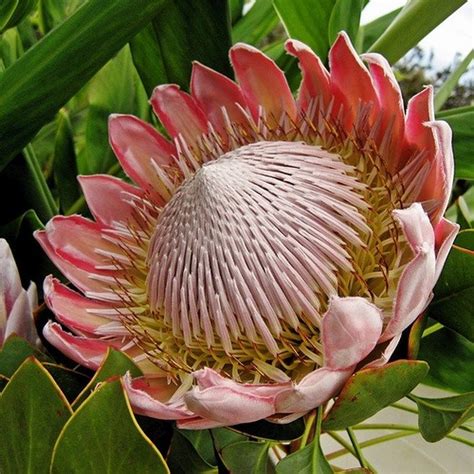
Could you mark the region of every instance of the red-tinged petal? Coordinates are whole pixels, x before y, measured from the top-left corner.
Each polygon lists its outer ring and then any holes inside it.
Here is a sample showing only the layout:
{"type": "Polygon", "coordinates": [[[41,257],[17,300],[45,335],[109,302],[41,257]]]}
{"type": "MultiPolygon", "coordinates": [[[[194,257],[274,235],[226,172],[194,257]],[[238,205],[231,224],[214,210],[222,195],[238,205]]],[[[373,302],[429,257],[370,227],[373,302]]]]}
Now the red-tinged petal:
{"type": "Polygon", "coordinates": [[[311,410],[319,406],[337,394],[353,371],[354,367],[351,367],[344,370],[339,370],[323,367],[312,372],[303,378],[301,382],[297,384],[293,387],[281,392],[276,399],[276,408],[278,413],[298,413],[311,410]]]}
{"type": "Polygon", "coordinates": [[[374,349],[381,334],[383,325],[381,312],[377,307],[361,297],[332,297],[328,309],[322,319],[321,333],[324,353],[325,366],[332,369],[342,369],[353,366],[362,360],[374,349]]]}
{"type": "Polygon", "coordinates": [[[109,304],[84,297],[65,286],[51,276],[47,276],[44,282],[44,289],[45,301],[60,323],[64,324],[75,333],[91,335],[126,336],[130,333],[121,325],[118,313],[115,316],[115,321],[99,314],[113,313],[113,306],[109,304]]]}
{"type": "Polygon", "coordinates": [[[234,82],[225,76],[197,62],[193,62],[191,81],[191,92],[201,108],[207,116],[207,118],[215,127],[218,131],[222,132],[225,128],[226,123],[224,114],[222,109],[225,108],[225,114],[230,118],[231,122],[245,124],[247,120],[242,110],[246,106],[244,98],[240,89],[234,82]]]}
{"type": "Polygon", "coordinates": [[[400,88],[391,68],[387,60],[379,54],[373,53],[362,55],[363,59],[369,64],[369,68],[373,81],[377,95],[380,111],[380,130],[378,140],[379,145],[386,141],[385,133],[389,133],[390,139],[386,147],[383,151],[384,155],[389,154],[385,157],[388,170],[392,173],[399,171],[399,160],[402,149],[399,143],[403,143],[405,120],[403,100],[400,88]]]}
{"type": "MultiPolygon", "coordinates": [[[[295,39],[290,39],[285,44],[285,48],[288,53],[296,57],[299,62],[299,67],[302,73],[302,80],[298,95],[297,101],[299,110],[306,112],[309,105],[315,100],[319,99],[319,108],[324,108],[328,106],[331,100],[330,83],[330,78],[329,73],[321,61],[307,45],[295,39]]],[[[312,120],[316,117],[310,117],[312,120]]]]}
{"type": "Polygon", "coordinates": [[[338,36],[329,53],[331,89],[336,98],[339,97],[345,108],[344,113],[345,126],[352,124],[361,104],[372,104],[371,113],[372,120],[378,114],[378,99],[371,76],[354,49],[347,34],[342,31],[338,36]]]}
{"type": "Polygon", "coordinates": [[[436,253],[436,267],[435,280],[437,281],[440,275],[453,243],[459,231],[460,226],[444,218],[442,218],[435,228],[435,243],[437,252],[436,253]]]}
{"type": "Polygon", "coordinates": [[[163,204],[164,200],[160,198],[163,186],[158,177],[155,166],[165,170],[174,169],[174,161],[172,157],[176,151],[174,146],[163,137],[150,125],[131,115],[111,115],[109,119],[109,141],[122,167],[129,177],[139,186],[152,194],[159,204],[163,204]]]}
{"type": "Polygon", "coordinates": [[[399,281],[394,304],[393,315],[384,331],[381,338],[382,342],[398,335],[418,317],[429,302],[435,282],[436,272],[435,241],[434,232],[428,216],[419,203],[415,203],[406,209],[394,211],[394,216],[400,224],[405,235],[414,253],[414,258],[408,263],[401,276],[399,281]]]}
{"type": "Polygon", "coordinates": [[[203,111],[192,96],[180,90],[179,86],[171,84],[157,86],[152,93],[151,102],[154,111],[171,136],[176,137],[181,135],[187,143],[193,144],[200,136],[208,130],[207,119],[203,111]]]}
{"type": "Polygon", "coordinates": [[[89,208],[96,220],[102,224],[109,226],[113,226],[115,222],[122,222],[127,223],[136,219],[136,216],[134,200],[143,199],[144,194],[142,190],[125,182],[118,178],[107,175],[92,175],[88,176],[79,176],[78,178],[89,208]]]}
{"type": "Polygon", "coordinates": [[[194,417],[192,418],[177,420],[176,424],[178,429],[199,430],[210,429],[214,428],[223,427],[227,425],[224,423],[211,420],[200,417],[194,417]]]}
{"type": "Polygon", "coordinates": [[[123,346],[122,342],[115,340],[100,340],[95,338],[79,337],[64,331],[59,324],[50,321],[43,327],[43,336],[54,346],[72,360],[84,366],[93,370],[98,369],[103,359],[106,355],[109,347],[113,347],[119,350],[123,346]]]}
{"type": "Polygon", "coordinates": [[[296,105],[283,72],[275,63],[275,62],[266,56],[257,49],[241,43],[237,43],[230,51],[230,58],[239,84],[248,106],[255,120],[259,120],[259,106],[262,106],[267,116],[272,117],[278,121],[285,112],[292,119],[296,119],[296,105]]]}
{"type": "Polygon", "coordinates": [[[131,405],[136,413],[154,418],[166,420],[174,420],[193,417],[193,414],[187,410],[181,398],[173,401],[172,398],[177,389],[176,385],[168,383],[166,377],[141,377],[133,379],[127,373],[123,379],[123,385],[130,400],[131,405]]]}
{"type": "Polygon", "coordinates": [[[430,129],[426,127],[426,123],[434,120],[433,90],[432,86],[426,86],[425,89],[414,96],[408,101],[407,108],[405,130],[407,142],[420,150],[428,150],[432,155],[435,147],[433,134],[430,129]]]}

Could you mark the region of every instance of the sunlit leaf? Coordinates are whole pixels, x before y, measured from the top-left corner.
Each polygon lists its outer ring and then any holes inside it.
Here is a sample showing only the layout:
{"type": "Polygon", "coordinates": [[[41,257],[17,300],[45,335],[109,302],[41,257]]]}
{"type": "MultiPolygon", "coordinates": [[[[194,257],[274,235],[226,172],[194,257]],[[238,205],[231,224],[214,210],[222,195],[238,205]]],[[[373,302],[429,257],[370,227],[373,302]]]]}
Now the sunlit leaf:
{"type": "Polygon", "coordinates": [[[328,26],[328,33],[329,45],[333,44],[336,39],[339,32],[345,31],[354,43],[358,32],[361,13],[365,4],[365,0],[337,0],[332,10],[328,26]]]}
{"type": "Polygon", "coordinates": [[[398,8],[360,27],[359,34],[363,36],[363,38],[357,42],[362,42],[361,51],[366,52],[372,45],[377,39],[381,36],[400,12],[403,8],[398,8]]]}
{"type": "Polygon", "coordinates": [[[364,369],[357,372],[346,382],[335,403],[323,421],[323,430],[341,430],[363,421],[387,406],[393,403],[412,391],[424,378],[428,372],[428,364],[421,361],[400,360],[381,367],[364,369]]]}

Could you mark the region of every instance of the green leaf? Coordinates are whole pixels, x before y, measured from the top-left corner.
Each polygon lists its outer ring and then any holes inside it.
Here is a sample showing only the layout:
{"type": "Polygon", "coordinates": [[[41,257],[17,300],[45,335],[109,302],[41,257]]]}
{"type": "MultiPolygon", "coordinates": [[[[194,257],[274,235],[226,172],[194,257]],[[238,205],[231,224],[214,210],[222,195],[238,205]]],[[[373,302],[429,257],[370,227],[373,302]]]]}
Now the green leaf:
{"type": "Polygon", "coordinates": [[[84,374],[60,365],[52,363],[44,362],[43,366],[51,375],[69,402],[73,401],[82,391],[89,381],[89,378],[84,374]]]}
{"type": "Polygon", "coordinates": [[[472,376],[474,372],[474,344],[455,332],[446,328],[441,329],[422,338],[418,358],[427,361],[430,367],[430,371],[423,383],[444,389],[460,393],[474,391],[474,380],[472,376]]]}
{"type": "Polygon", "coordinates": [[[0,418],[2,422],[2,428],[0,432],[0,470],[1,474],[36,473],[48,473],[55,440],[71,414],[71,409],[67,401],[47,371],[34,359],[27,359],[12,377],[0,396],[0,418]]]}
{"type": "Polygon", "coordinates": [[[302,436],[305,427],[303,419],[299,419],[289,424],[276,424],[264,420],[252,423],[240,424],[232,426],[232,429],[236,431],[255,438],[268,439],[279,441],[290,441],[298,438],[302,436]]]}
{"type": "Polygon", "coordinates": [[[15,26],[23,20],[35,7],[38,0],[2,0],[0,7],[0,33],[15,26]]]}
{"type": "Polygon", "coordinates": [[[437,92],[434,99],[434,109],[437,113],[442,107],[453,91],[458,83],[460,78],[468,68],[470,64],[474,58],[474,50],[471,50],[467,56],[463,60],[443,83],[439,90],[437,92]]]}
{"type": "Polygon", "coordinates": [[[73,408],[77,408],[86,399],[99,383],[109,380],[113,377],[125,375],[129,371],[132,377],[137,377],[143,375],[140,370],[127,355],[110,347],[101,365],[94,375],[94,376],[72,404],[73,408]]]}
{"type": "Polygon", "coordinates": [[[136,422],[119,380],[111,383],[104,383],[85,401],[63,428],[54,448],[51,474],[69,473],[84,474],[93,472],[102,473],[127,474],[133,472],[156,474],[169,472],[167,467],[159,451],[144,434],[136,422]]]}
{"type": "Polygon", "coordinates": [[[318,440],[314,439],[310,444],[283,459],[276,465],[276,474],[331,474],[334,472],[325,457],[318,440]]]}
{"type": "Polygon", "coordinates": [[[232,444],[241,441],[246,441],[247,437],[228,428],[216,428],[211,430],[214,443],[216,450],[221,451],[225,447],[230,444],[232,444]]]}
{"type": "Polygon", "coordinates": [[[227,50],[231,47],[230,16],[227,1],[217,0],[168,0],[159,15],[153,19],[151,26],[136,36],[130,43],[133,60],[147,92],[150,95],[154,87],[163,83],[174,83],[187,90],[191,73],[192,61],[196,60],[230,77],[231,73],[227,50]]]}
{"type": "Polygon", "coordinates": [[[457,109],[452,109],[438,113],[436,117],[438,119],[445,120],[451,127],[453,131],[453,145],[455,161],[455,178],[459,179],[474,180],[474,161],[472,158],[472,150],[474,146],[474,127],[471,126],[474,121],[474,106],[470,106],[457,109]]]}
{"type": "Polygon", "coordinates": [[[403,8],[398,8],[360,27],[359,34],[362,34],[363,37],[361,50],[366,52],[385,31],[397,16],[403,8]]]}
{"type": "Polygon", "coordinates": [[[448,17],[464,4],[468,0],[409,0],[400,13],[385,31],[370,48],[370,52],[378,52],[385,56],[390,63],[393,64],[402,57],[422,39],[448,17]]]}
{"type": "Polygon", "coordinates": [[[74,13],[77,9],[86,0],[40,0],[38,11],[39,21],[42,33],[45,34],[57,26],[74,13]]]}
{"type": "Polygon", "coordinates": [[[59,197],[60,205],[63,212],[67,210],[80,197],[81,193],[79,189],[77,178],[78,173],[76,156],[74,146],[74,142],[72,129],[68,114],[65,109],[61,109],[58,114],[57,123],[57,129],[55,138],[53,166],[54,178],[59,197]]]}
{"type": "Polygon", "coordinates": [[[434,289],[434,297],[428,309],[428,316],[440,322],[449,328],[454,330],[474,343],[474,325],[471,318],[474,313],[474,251],[469,249],[474,247],[474,230],[470,229],[460,232],[449,254],[440,277],[434,289]]]}
{"type": "Polygon", "coordinates": [[[336,40],[338,33],[345,30],[352,42],[355,43],[355,42],[359,28],[361,12],[365,5],[365,0],[337,0],[332,10],[328,26],[328,34],[329,46],[336,40]]]}
{"type": "Polygon", "coordinates": [[[381,367],[363,369],[355,373],[346,383],[333,406],[323,422],[323,430],[341,430],[363,421],[389,405],[400,399],[413,390],[424,378],[428,372],[429,367],[426,362],[420,361],[399,360],[381,367]]]}
{"type": "Polygon", "coordinates": [[[267,474],[269,461],[268,456],[268,451],[270,446],[269,442],[240,441],[224,447],[221,454],[223,462],[227,469],[234,474],[245,474],[249,473],[258,474],[267,474]]]}
{"type": "Polygon", "coordinates": [[[278,24],[278,17],[274,8],[272,0],[256,0],[255,4],[250,9],[232,28],[232,43],[243,42],[255,46],[273,30],[278,24]]]}
{"type": "Polygon", "coordinates": [[[170,470],[173,474],[186,474],[190,473],[197,474],[217,474],[218,470],[217,466],[211,465],[201,457],[187,437],[179,430],[175,430],[169,452],[169,455],[167,459],[170,470]]]}
{"type": "Polygon", "coordinates": [[[11,335],[5,342],[1,348],[0,353],[0,375],[10,378],[25,360],[29,357],[33,356],[45,360],[46,356],[36,349],[28,342],[24,339],[15,335],[11,335]]]}
{"type": "Polygon", "coordinates": [[[160,10],[164,0],[110,0],[106,3],[102,0],[89,0],[69,18],[40,41],[0,76],[0,170],[26,145],[42,126],[50,121],[58,110],[128,41],[160,10]]]}
{"type": "Polygon", "coordinates": [[[20,36],[17,28],[13,28],[3,33],[0,37],[0,58],[2,58],[5,68],[7,68],[13,64],[23,53],[23,48],[20,36]]]}
{"type": "Polygon", "coordinates": [[[212,436],[210,430],[180,430],[180,433],[190,441],[196,451],[202,459],[206,461],[210,465],[216,465],[217,461],[215,455],[214,445],[212,436]]]}
{"type": "Polygon", "coordinates": [[[329,48],[328,29],[332,10],[337,0],[294,0],[290,2],[286,0],[274,0],[275,7],[290,37],[300,40],[310,46],[323,62],[325,62],[329,48]]]}
{"type": "Polygon", "coordinates": [[[461,226],[461,230],[465,230],[473,228],[473,217],[470,210],[468,205],[463,197],[464,196],[459,196],[455,203],[456,207],[457,215],[456,222],[461,226]]]}
{"type": "Polygon", "coordinates": [[[234,24],[242,17],[245,0],[229,0],[230,9],[231,17],[232,24],[234,24]]]}
{"type": "Polygon", "coordinates": [[[434,399],[411,396],[411,399],[415,401],[418,407],[419,413],[419,425],[420,431],[424,439],[430,442],[437,442],[474,415],[474,392],[470,392],[462,395],[438,399],[434,399]]]}

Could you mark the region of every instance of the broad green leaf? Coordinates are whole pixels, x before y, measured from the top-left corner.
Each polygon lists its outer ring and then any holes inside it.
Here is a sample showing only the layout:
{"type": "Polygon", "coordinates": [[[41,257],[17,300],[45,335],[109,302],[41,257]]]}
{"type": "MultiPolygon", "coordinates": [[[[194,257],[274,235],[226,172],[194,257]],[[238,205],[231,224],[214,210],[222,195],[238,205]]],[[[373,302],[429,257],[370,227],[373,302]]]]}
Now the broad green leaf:
{"type": "Polygon", "coordinates": [[[213,438],[210,430],[180,430],[180,433],[190,441],[194,448],[201,458],[205,460],[208,464],[213,465],[217,464],[214,447],[213,438]]]}
{"type": "Polygon", "coordinates": [[[301,418],[289,424],[276,424],[264,420],[252,423],[240,424],[232,426],[232,429],[238,432],[255,438],[268,439],[280,441],[290,441],[298,438],[302,436],[305,427],[303,419],[301,418]]]}
{"type": "Polygon", "coordinates": [[[472,375],[474,372],[474,344],[457,333],[446,328],[441,329],[422,338],[418,358],[427,361],[430,367],[430,372],[422,383],[460,393],[474,391],[474,379],[472,375]]]}
{"type": "Polygon", "coordinates": [[[0,33],[15,26],[23,20],[35,7],[38,0],[3,0],[0,4],[0,33]]]}
{"type": "Polygon", "coordinates": [[[468,0],[409,0],[400,13],[385,31],[370,48],[370,52],[378,52],[385,56],[390,63],[393,64],[402,57],[422,39],[448,17],[464,4],[468,0]]]}
{"type": "Polygon", "coordinates": [[[121,50],[118,55],[107,63],[92,80],[88,88],[89,104],[86,121],[85,142],[85,148],[84,153],[79,164],[81,173],[90,174],[107,172],[116,161],[115,156],[109,144],[108,135],[108,120],[111,113],[136,114],[136,89],[138,80],[128,46],[121,50]]]}
{"type": "Polygon", "coordinates": [[[460,232],[449,254],[440,277],[434,289],[434,297],[428,309],[428,316],[438,321],[462,335],[474,343],[474,326],[471,318],[474,313],[474,250],[468,250],[474,248],[474,230],[470,229],[460,232]]]}
{"type": "Polygon", "coordinates": [[[318,439],[314,439],[310,444],[286,457],[276,465],[276,474],[332,474],[333,470],[326,459],[322,450],[318,439]]]}
{"type": "Polygon", "coordinates": [[[45,34],[61,23],[75,12],[79,6],[83,4],[85,0],[39,0],[38,11],[39,22],[42,33],[45,34]]]}
{"type": "Polygon", "coordinates": [[[286,0],[274,0],[275,7],[290,37],[300,40],[310,46],[323,62],[325,62],[329,48],[328,29],[332,10],[337,0],[294,0],[290,2],[286,0]]]}
{"type": "Polygon", "coordinates": [[[23,53],[23,47],[21,43],[21,39],[19,34],[17,28],[13,28],[3,33],[0,37],[0,57],[3,61],[4,67],[5,69],[12,65],[23,53]]]}
{"type": "Polygon", "coordinates": [[[341,430],[363,421],[387,406],[402,398],[413,390],[424,378],[428,372],[429,367],[426,362],[420,361],[399,360],[381,367],[363,369],[355,373],[346,383],[333,406],[323,422],[323,430],[341,430]]]}
{"type": "Polygon", "coordinates": [[[70,208],[81,195],[78,184],[77,177],[78,173],[76,156],[75,151],[73,133],[68,113],[65,109],[61,109],[58,114],[57,121],[57,129],[55,138],[54,149],[53,169],[56,188],[59,196],[60,206],[63,212],[70,208]]]}
{"type": "Polygon", "coordinates": [[[365,4],[365,0],[337,0],[332,10],[328,26],[328,35],[329,45],[333,44],[336,39],[339,32],[346,31],[352,42],[355,43],[355,42],[359,28],[361,12],[365,4]]]}
{"type": "Polygon", "coordinates": [[[75,408],[79,406],[86,399],[99,383],[106,381],[112,377],[125,375],[129,371],[133,378],[142,375],[142,373],[129,357],[123,353],[112,348],[109,348],[108,352],[101,365],[94,375],[94,376],[75,400],[72,405],[75,408]]]}
{"type": "Polygon", "coordinates": [[[474,161],[472,158],[472,150],[474,146],[474,127],[471,126],[474,122],[474,106],[470,106],[457,109],[451,109],[447,111],[443,111],[437,114],[436,118],[447,121],[453,131],[453,143],[455,162],[455,178],[459,179],[474,180],[474,161]]]}
{"type": "Polygon", "coordinates": [[[217,0],[167,0],[163,9],[153,20],[150,26],[144,32],[139,34],[130,43],[134,62],[149,96],[154,87],[165,82],[178,84],[184,89],[188,89],[192,65],[192,61],[198,61],[226,75],[231,75],[231,71],[228,56],[228,51],[231,45],[230,26],[230,15],[227,1],[217,0]]]}
{"type": "Polygon", "coordinates": [[[58,110],[128,41],[159,12],[164,0],[89,0],[63,23],[40,41],[0,76],[0,171],[32,138],[42,126],[50,121],[58,110]]]}
{"type": "Polygon", "coordinates": [[[218,474],[218,467],[211,464],[204,460],[196,450],[193,445],[181,431],[175,430],[169,452],[170,453],[167,459],[170,470],[174,474],[186,474],[190,473],[197,474],[218,474]]]}
{"type": "Polygon", "coordinates": [[[462,195],[456,201],[455,205],[456,205],[457,216],[456,221],[460,226],[462,230],[467,230],[473,228],[473,216],[470,210],[468,205],[462,195]]]}
{"type": "Polygon", "coordinates": [[[250,9],[232,28],[232,39],[233,43],[243,42],[252,45],[256,45],[272,31],[278,24],[278,17],[274,8],[273,7],[273,0],[256,0],[254,5],[250,9]]]}
{"type": "Polygon", "coordinates": [[[232,24],[235,24],[241,17],[243,13],[243,9],[245,1],[246,0],[229,0],[231,18],[232,24]]]}
{"type": "Polygon", "coordinates": [[[461,77],[468,68],[474,58],[474,50],[471,50],[467,56],[463,60],[443,83],[439,90],[437,92],[434,99],[434,108],[435,112],[439,111],[449,97],[451,93],[455,88],[459,81],[461,77]]]}
{"type": "Polygon", "coordinates": [[[120,381],[105,383],[98,387],[94,392],[81,406],[70,419],[61,432],[54,448],[51,470],[51,474],[73,473],[77,474],[102,473],[127,474],[136,472],[142,474],[152,474],[165,473],[169,471],[159,451],[144,434],[136,422],[120,381]]]}
{"type": "Polygon", "coordinates": [[[32,473],[38,474],[48,473],[55,440],[71,414],[70,406],[51,376],[35,359],[27,359],[12,377],[0,396],[0,418],[2,422],[2,428],[0,432],[0,473],[5,474],[32,473]]]}
{"type": "Polygon", "coordinates": [[[362,40],[357,41],[362,43],[361,51],[366,52],[370,47],[385,31],[397,16],[403,8],[398,8],[360,27],[359,31],[359,35],[363,36],[362,40]]]}
{"type": "Polygon", "coordinates": [[[268,455],[268,451],[270,447],[270,442],[241,441],[229,445],[223,448],[221,455],[224,464],[229,471],[235,474],[244,474],[248,473],[259,474],[267,474],[269,461],[268,455]]]}
{"type": "Polygon", "coordinates": [[[246,441],[247,437],[228,428],[216,428],[211,430],[214,443],[215,447],[217,451],[221,451],[225,447],[230,444],[232,444],[241,441],[246,441]]]}
{"type": "Polygon", "coordinates": [[[89,381],[89,378],[85,375],[81,373],[54,363],[44,362],[43,366],[51,375],[69,402],[72,402],[82,391],[89,381]]]}
{"type": "Polygon", "coordinates": [[[4,343],[0,350],[0,375],[10,378],[28,357],[34,356],[47,361],[46,355],[42,354],[24,339],[15,335],[11,335],[4,343]]]}
{"type": "Polygon", "coordinates": [[[432,442],[436,442],[440,440],[465,421],[474,416],[474,392],[451,397],[437,399],[425,398],[414,396],[410,396],[417,404],[419,412],[419,420],[418,420],[420,431],[425,440],[432,442]]]}

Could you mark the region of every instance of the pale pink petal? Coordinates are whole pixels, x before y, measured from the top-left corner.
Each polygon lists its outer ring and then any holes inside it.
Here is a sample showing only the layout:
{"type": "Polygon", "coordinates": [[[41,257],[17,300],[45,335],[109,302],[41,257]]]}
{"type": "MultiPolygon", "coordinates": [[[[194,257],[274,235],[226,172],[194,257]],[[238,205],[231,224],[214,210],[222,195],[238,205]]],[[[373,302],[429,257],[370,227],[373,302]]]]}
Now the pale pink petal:
{"type": "Polygon", "coordinates": [[[370,75],[367,69],[355,51],[346,33],[341,32],[337,38],[329,53],[331,90],[336,97],[342,96],[345,103],[344,118],[346,127],[352,122],[361,104],[371,104],[371,118],[375,117],[378,112],[378,98],[370,75]]]}
{"type": "MultiPolygon", "coordinates": [[[[308,107],[314,100],[318,98],[320,102],[318,107],[323,109],[327,107],[331,101],[330,82],[330,77],[328,72],[321,61],[307,45],[295,39],[290,39],[285,43],[285,47],[288,53],[298,58],[300,69],[302,73],[302,80],[299,91],[297,103],[300,110],[306,112],[308,107]]],[[[316,117],[310,117],[312,120],[316,117]]]]}
{"type": "Polygon", "coordinates": [[[381,334],[383,325],[381,312],[377,307],[361,297],[333,297],[330,301],[329,307],[322,320],[321,334],[323,346],[325,367],[336,369],[342,369],[353,366],[362,360],[374,349],[381,334]]]}
{"type": "Polygon", "coordinates": [[[460,226],[444,218],[442,218],[435,228],[435,240],[437,252],[436,255],[436,267],[435,280],[437,281],[440,275],[453,243],[459,231],[460,226]]]}
{"type": "Polygon", "coordinates": [[[381,343],[399,334],[419,316],[429,302],[435,282],[436,273],[435,240],[434,232],[427,214],[419,203],[414,203],[409,208],[394,211],[394,216],[400,224],[405,235],[414,253],[414,257],[403,271],[399,281],[394,304],[393,315],[384,331],[381,338],[381,343]]]}
{"type": "Polygon", "coordinates": [[[385,136],[387,133],[390,138],[383,151],[388,170],[393,174],[400,170],[399,158],[403,148],[399,143],[403,143],[405,120],[403,100],[400,88],[391,68],[387,60],[379,54],[371,53],[362,55],[363,59],[369,64],[369,68],[377,95],[380,111],[380,131],[377,138],[379,146],[387,141],[385,136]]]}
{"type": "Polygon", "coordinates": [[[136,219],[135,200],[143,199],[144,195],[143,191],[125,182],[118,178],[108,175],[99,175],[79,176],[78,178],[89,208],[95,219],[103,225],[112,226],[117,222],[127,223],[136,219]]]}
{"type": "Polygon", "coordinates": [[[81,337],[75,336],[63,330],[59,324],[50,321],[43,327],[43,336],[54,346],[72,360],[84,366],[93,370],[98,369],[107,353],[109,346],[120,350],[124,345],[124,343],[115,339],[105,341],[94,338],[81,337]]]}
{"type": "Polygon", "coordinates": [[[207,116],[207,118],[215,127],[220,132],[224,131],[226,123],[224,114],[222,109],[225,108],[225,113],[229,118],[231,122],[245,124],[247,120],[242,110],[246,106],[244,98],[240,89],[234,82],[225,76],[197,62],[193,62],[191,81],[191,92],[201,108],[207,116]]]}
{"type": "Polygon", "coordinates": [[[259,120],[259,106],[262,106],[267,116],[272,117],[278,122],[283,114],[287,114],[290,118],[295,119],[296,115],[296,105],[284,74],[274,61],[267,57],[257,49],[245,44],[239,43],[234,45],[230,52],[230,58],[239,84],[248,106],[255,120],[259,120]]]}
{"type": "Polygon", "coordinates": [[[343,370],[331,369],[326,367],[320,368],[310,373],[306,376],[297,384],[293,387],[282,391],[276,398],[276,409],[278,413],[298,413],[311,410],[319,406],[337,394],[353,371],[354,366],[343,370]]]}
{"type": "Polygon", "coordinates": [[[183,419],[177,420],[176,424],[178,429],[199,430],[210,429],[215,428],[228,426],[225,423],[219,422],[213,420],[207,419],[200,417],[192,417],[194,418],[183,419]]]}
{"type": "Polygon", "coordinates": [[[113,305],[98,301],[83,296],[73,291],[62,284],[50,275],[44,280],[44,291],[45,301],[60,323],[65,325],[74,332],[84,335],[100,335],[127,336],[130,332],[120,323],[119,314],[115,312],[115,321],[99,314],[114,314],[113,305]]]}
{"type": "Polygon", "coordinates": [[[109,119],[109,137],[110,143],[122,167],[129,177],[139,186],[150,193],[160,205],[166,201],[161,197],[162,185],[155,168],[156,166],[165,170],[174,169],[174,161],[172,157],[176,152],[175,147],[164,138],[149,124],[131,115],[111,115],[109,119]]]}
{"type": "Polygon", "coordinates": [[[157,86],[154,90],[150,101],[154,111],[171,136],[176,137],[181,135],[187,143],[192,144],[204,133],[208,130],[208,121],[203,111],[192,96],[180,90],[179,86],[171,84],[157,86]]]}
{"type": "Polygon", "coordinates": [[[170,400],[176,390],[176,386],[168,383],[166,377],[145,378],[143,377],[132,379],[128,373],[123,379],[123,385],[130,400],[131,405],[136,413],[154,418],[166,420],[176,420],[193,417],[193,415],[185,406],[182,400],[175,401],[170,403],[170,400]]]}
{"type": "Polygon", "coordinates": [[[16,300],[22,291],[21,281],[17,266],[10,248],[7,241],[4,239],[0,239],[0,331],[6,321],[6,317],[10,312],[16,300]]]}

